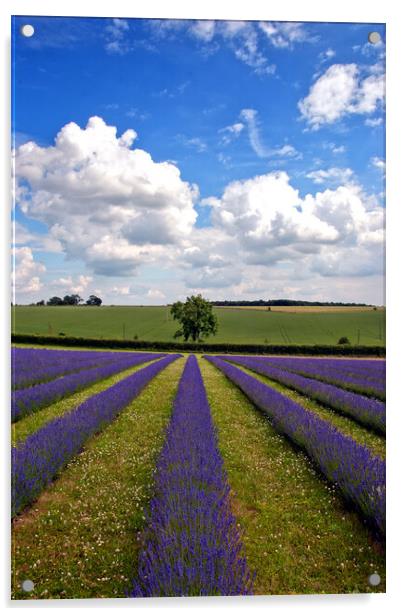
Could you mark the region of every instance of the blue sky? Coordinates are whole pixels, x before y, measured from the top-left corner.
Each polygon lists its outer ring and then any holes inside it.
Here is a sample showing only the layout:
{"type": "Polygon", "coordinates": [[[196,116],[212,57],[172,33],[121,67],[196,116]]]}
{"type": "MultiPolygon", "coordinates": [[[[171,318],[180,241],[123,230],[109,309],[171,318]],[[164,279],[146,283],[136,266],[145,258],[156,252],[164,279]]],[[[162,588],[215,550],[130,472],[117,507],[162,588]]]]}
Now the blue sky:
{"type": "Polygon", "coordinates": [[[299,299],[383,303],[383,229],[385,165],[384,128],[385,26],[378,24],[342,24],[18,17],[13,21],[13,109],[12,126],[15,149],[15,300],[23,303],[77,291],[83,298],[98,292],[107,304],[167,303],[199,291],[211,299],[245,299],[288,297],[299,299]],[[36,30],[31,38],[22,37],[20,27],[29,22],[36,30]],[[367,41],[369,32],[380,32],[381,42],[373,45],[367,41]]]}

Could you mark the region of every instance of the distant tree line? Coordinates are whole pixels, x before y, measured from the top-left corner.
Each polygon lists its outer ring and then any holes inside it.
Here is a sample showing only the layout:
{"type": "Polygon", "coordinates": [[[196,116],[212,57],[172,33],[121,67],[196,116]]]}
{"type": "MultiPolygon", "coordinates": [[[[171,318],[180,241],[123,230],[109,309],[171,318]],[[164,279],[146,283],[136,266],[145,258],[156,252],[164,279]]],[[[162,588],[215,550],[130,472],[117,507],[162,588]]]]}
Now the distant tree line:
{"type": "Polygon", "coordinates": [[[215,306],[342,306],[349,307],[353,306],[360,307],[368,306],[368,304],[362,303],[329,302],[325,302],[297,300],[284,299],[268,300],[258,299],[260,300],[232,300],[212,301],[211,303],[215,306]]]}
{"type": "Polygon", "coordinates": [[[63,298],[56,296],[51,297],[46,303],[44,299],[30,305],[45,306],[43,305],[52,306],[75,306],[79,305],[98,306],[102,305],[102,299],[94,295],[90,295],[88,299],[84,303],[84,300],[77,294],[73,294],[69,295],[65,295],[63,298]]]}

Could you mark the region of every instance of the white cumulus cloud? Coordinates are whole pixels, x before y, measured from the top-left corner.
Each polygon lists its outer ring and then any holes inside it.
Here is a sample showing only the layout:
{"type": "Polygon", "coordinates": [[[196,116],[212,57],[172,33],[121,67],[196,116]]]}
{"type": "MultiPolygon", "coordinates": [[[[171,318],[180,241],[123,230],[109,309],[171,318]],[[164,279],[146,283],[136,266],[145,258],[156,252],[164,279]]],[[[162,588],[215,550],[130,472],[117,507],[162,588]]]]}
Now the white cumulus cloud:
{"type": "Polygon", "coordinates": [[[84,130],[72,121],[60,130],[53,146],[41,147],[32,141],[21,146],[15,151],[15,170],[17,181],[29,187],[28,193],[23,194],[19,204],[25,214],[48,225],[50,237],[60,243],[68,257],[82,259],[96,272],[104,275],[133,274],[141,263],[151,261],[160,251],[161,246],[178,246],[191,232],[197,216],[194,205],[198,197],[198,188],[182,180],[178,167],[169,162],[154,162],[150,154],[142,149],[132,149],[137,134],[131,128],[118,137],[116,127],[108,126],[99,116],[90,118],[84,130]]]}
{"type": "Polygon", "coordinates": [[[21,247],[16,247],[12,248],[13,265],[12,278],[13,296],[17,293],[24,295],[27,294],[34,293],[42,289],[43,283],[40,278],[40,274],[44,273],[46,269],[45,265],[39,262],[35,261],[30,247],[25,246],[21,247]]]}
{"type": "Polygon", "coordinates": [[[93,279],[91,276],[84,275],[80,274],[75,281],[71,275],[65,277],[61,277],[57,279],[52,281],[52,286],[55,286],[61,289],[63,293],[72,293],[80,295],[84,293],[93,279]]]}
{"type": "Polygon", "coordinates": [[[317,79],[311,87],[308,95],[298,103],[302,118],[306,120],[312,129],[317,129],[326,124],[331,124],[349,114],[368,114],[373,113],[384,99],[385,89],[385,74],[373,74],[363,79],[357,64],[334,64],[328,68],[326,72],[317,79]]]}

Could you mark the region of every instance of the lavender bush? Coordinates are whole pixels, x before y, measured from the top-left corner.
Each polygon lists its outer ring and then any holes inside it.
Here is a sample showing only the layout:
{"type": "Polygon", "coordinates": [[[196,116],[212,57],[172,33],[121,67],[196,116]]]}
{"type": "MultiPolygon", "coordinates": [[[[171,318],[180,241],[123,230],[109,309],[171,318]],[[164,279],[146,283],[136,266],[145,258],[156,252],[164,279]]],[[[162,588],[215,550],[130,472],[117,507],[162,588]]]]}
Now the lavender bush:
{"type": "Polygon", "coordinates": [[[72,411],[51,421],[31,435],[22,444],[12,448],[12,516],[16,515],[25,507],[33,502],[44,488],[48,485],[70,460],[80,452],[86,440],[94,434],[100,431],[108,424],[137,396],[150,380],[168,365],[181,356],[176,354],[167,356],[129,376],[108,389],[89,398],[72,411]]]}
{"type": "Polygon", "coordinates": [[[136,365],[160,358],[162,354],[142,353],[125,353],[120,356],[117,361],[93,368],[64,376],[58,379],[48,382],[43,383],[24,389],[12,392],[11,401],[11,414],[13,422],[20,420],[21,418],[80,390],[90,385],[136,365]]]}
{"type": "Polygon", "coordinates": [[[74,351],[28,348],[12,347],[11,353],[12,383],[13,389],[21,389],[37,383],[49,381],[63,375],[80,371],[80,370],[115,361],[125,355],[121,352],[117,352],[74,351]]]}
{"type": "Polygon", "coordinates": [[[251,594],[252,580],[245,560],[241,555],[241,543],[235,519],[230,509],[228,484],[219,450],[206,395],[196,358],[189,356],[179,386],[166,436],[165,443],[158,462],[155,480],[155,494],[151,502],[145,545],[139,559],[139,573],[128,595],[134,597],[217,595],[238,595],[251,594]]]}
{"type": "Polygon", "coordinates": [[[341,387],[358,393],[375,397],[385,401],[385,362],[381,360],[355,360],[351,361],[339,359],[305,358],[291,358],[265,357],[263,361],[278,368],[293,372],[341,387]]]}
{"type": "Polygon", "coordinates": [[[385,404],[380,401],[345,390],[329,384],[278,368],[269,363],[263,358],[259,358],[240,356],[225,356],[225,360],[238,364],[276,381],[329,406],[333,409],[353,418],[364,425],[384,434],[386,430],[386,421],[385,404]]]}
{"type": "Polygon", "coordinates": [[[289,437],[292,441],[303,448],[327,478],[336,485],[347,499],[356,505],[361,514],[372,522],[381,534],[385,534],[385,461],[372,454],[368,448],[357,443],[350,437],[342,433],[332,425],[315,414],[232,365],[217,357],[205,356],[209,361],[218,368],[246,394],[255,405],[268,415],[275,429],[289,437]]]}

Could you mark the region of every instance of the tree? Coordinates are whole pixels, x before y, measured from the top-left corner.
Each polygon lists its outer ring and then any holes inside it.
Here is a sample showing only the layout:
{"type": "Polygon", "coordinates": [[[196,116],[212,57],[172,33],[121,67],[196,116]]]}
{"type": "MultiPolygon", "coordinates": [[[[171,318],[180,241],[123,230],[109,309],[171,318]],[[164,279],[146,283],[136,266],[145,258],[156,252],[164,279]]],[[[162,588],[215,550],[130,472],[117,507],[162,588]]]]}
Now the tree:
{"type": "Polygon", "coordinates": [[[71,295],[65,295],[63,299],[63,304],[66,305],[77,305],[83,301],[81,297],[77,294],[73,294],[71,295]]]}
{"type": "Polygon", "coordinates": [[[190,338],[196,342],[202,341],[201,336],[207,337],[210,335],[216,335],[218,327],[217,317],[212,312],[213,308],[212,304],[205,299],[200,295],[188,297],[185,303],[178,301],[173,304],[170,311],[174,319],[179,321],[181,325],[181,329],[174,334],[175,339],[183,335],[185,342],[190,338]]]}
{"type": "Polygon", "coordinates": [[[45,301],[43,299],[37,302],[36,303],[37,306],[43,306],[45,305],[45,301]]]}
{"type": "Polygon", "coordinates": [[[47,301],[47,305],[50,306],[64,305],[63,304],[63,299],[57,296],[53,296],[47,301]]]}
{"type": "Polygon", "coordinates": [[[95,306],[100,306],[102,303],[102,299],[94,295],[90,295],[87,301],[86,300],[86,305],[95,306]]]}

